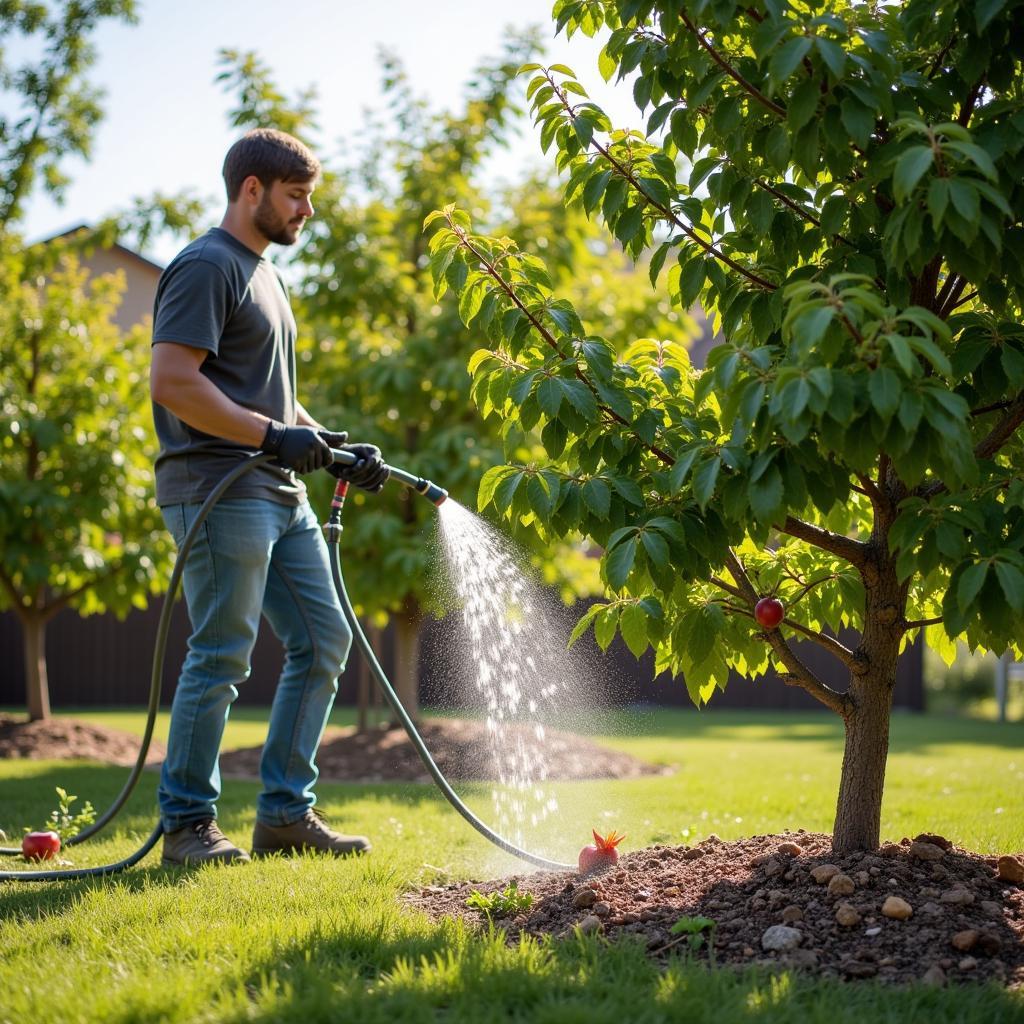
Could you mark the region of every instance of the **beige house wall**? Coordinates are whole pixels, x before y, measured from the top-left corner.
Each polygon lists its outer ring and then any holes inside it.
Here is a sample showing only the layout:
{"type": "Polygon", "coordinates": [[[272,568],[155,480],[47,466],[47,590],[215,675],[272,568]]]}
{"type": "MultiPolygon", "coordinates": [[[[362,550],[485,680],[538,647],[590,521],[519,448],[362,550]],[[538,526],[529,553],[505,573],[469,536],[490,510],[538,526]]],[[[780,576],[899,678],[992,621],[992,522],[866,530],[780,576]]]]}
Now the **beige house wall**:
{"type": "Polygon", "coordinates": [[[151,315],[161,268],[137,256],[129,250],[119,246],[98,250],[80,260],[81,265],[89,270],[91,277],[122,271],[125,276],[125,288],[120,306],[114,319],[120,330],[127,331],[151,315]]]}

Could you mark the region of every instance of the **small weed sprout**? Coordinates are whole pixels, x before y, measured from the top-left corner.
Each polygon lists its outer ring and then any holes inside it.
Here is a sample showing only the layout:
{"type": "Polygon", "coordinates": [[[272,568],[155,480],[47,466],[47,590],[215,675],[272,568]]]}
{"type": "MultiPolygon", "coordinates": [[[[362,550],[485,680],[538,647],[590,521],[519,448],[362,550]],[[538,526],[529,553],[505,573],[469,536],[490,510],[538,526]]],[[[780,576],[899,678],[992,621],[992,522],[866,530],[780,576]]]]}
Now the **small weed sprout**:
{"type": "Polygon", "coordinates": [[[672,934],[684,936],[691,951],[696,952],[701,948],[705,940],[704,932],[707,931],[709,943],[713,943],[714,930],[717,923],[712,919],[701,916],[691,917],[687,916],[678,920],[670,929],[672,934]]]}
{"type": "Polygon", "coordinates": [[[489,918],[513,915],[521,911],[529,910],[534,900],[533,894],[527,891],[519,892],[516,881],[512,881],[502,890],[498,890],[486,895],[474,890],[465,901],[468,907],[481,911],[489,918]]]}
{"type": "MultiPolygon", "coordinates": [[[[78,798],[74,795],[70,795],[60,787],[55,787],[58,799],[58,807],[52,811],[42,830],[56,832],[65,843],[95,821],[95,811],[91,803],[86,801],[78,813],[72,815],[71,806],[78,798]]],[[[27,833],[34,830],[27,827],[23,829],[27,833]]]]}

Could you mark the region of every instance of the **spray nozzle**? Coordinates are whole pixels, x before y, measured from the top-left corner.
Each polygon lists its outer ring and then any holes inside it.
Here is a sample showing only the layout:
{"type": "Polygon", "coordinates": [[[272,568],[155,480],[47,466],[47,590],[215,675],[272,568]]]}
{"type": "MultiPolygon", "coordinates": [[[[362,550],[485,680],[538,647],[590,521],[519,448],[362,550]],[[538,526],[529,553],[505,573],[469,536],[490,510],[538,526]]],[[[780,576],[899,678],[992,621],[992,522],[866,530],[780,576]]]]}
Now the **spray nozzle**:
{"type": "MultiPolygon", "coordinates": [[[[448,497],[448,492],[428,479],[416,476],[404,470],[389,465],[391,479],[395,479],[423,496],[436,506],[440,506],[448,497]]],[[[335,461],[343,465],[354,465],[358,460],[358,456],[348,451],[332,449],[332,454],[335,461]]]]}

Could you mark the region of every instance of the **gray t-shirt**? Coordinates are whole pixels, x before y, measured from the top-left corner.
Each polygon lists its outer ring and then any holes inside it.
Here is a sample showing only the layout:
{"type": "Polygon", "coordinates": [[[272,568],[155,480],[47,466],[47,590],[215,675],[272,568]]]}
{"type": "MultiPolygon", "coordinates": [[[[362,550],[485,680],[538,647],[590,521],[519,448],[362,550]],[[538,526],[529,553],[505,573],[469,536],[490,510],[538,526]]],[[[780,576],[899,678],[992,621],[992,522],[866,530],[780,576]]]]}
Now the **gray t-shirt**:
{"type": "MultiPolygon", "coordinates": [[[[236,403],[291,426],[296,420],[295,359],[296,326],[285,285],[276,268],[226,231],[215,227],[182,250],[161,274],[154,306],[153,344],[170,341],[210,351],[199,371],[236,403]]],[[[163,406],[153,402],[153,413],[160,449],[155,465],[157,503],[161,505],[202,502],[224,475],[255,449],[204,433],[186,424],[163,406]]],[[[225,496],[266,498],[290,506],[298,505],[305,496],[305,487],[289,469],[264,463],[237,480],[225,496]]]]}

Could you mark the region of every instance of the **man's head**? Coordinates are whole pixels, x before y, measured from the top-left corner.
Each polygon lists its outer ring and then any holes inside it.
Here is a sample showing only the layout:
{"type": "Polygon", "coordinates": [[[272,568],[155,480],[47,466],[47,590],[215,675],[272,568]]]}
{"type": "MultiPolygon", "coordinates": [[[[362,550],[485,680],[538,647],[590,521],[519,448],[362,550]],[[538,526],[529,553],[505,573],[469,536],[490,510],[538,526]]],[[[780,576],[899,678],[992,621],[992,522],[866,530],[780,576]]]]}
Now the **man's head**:
{"type": "Polygon", "coordinates": [[[274,129],[256,129],[247,133],[229,149],[224,162],[223,173],[229,204],[244,210],[253,228],[270,242],[286,245],[294,243],[306,219],[313,214],[310,198],[320,172],[320,163],[305,145],[291,135],[274,129]]]}

